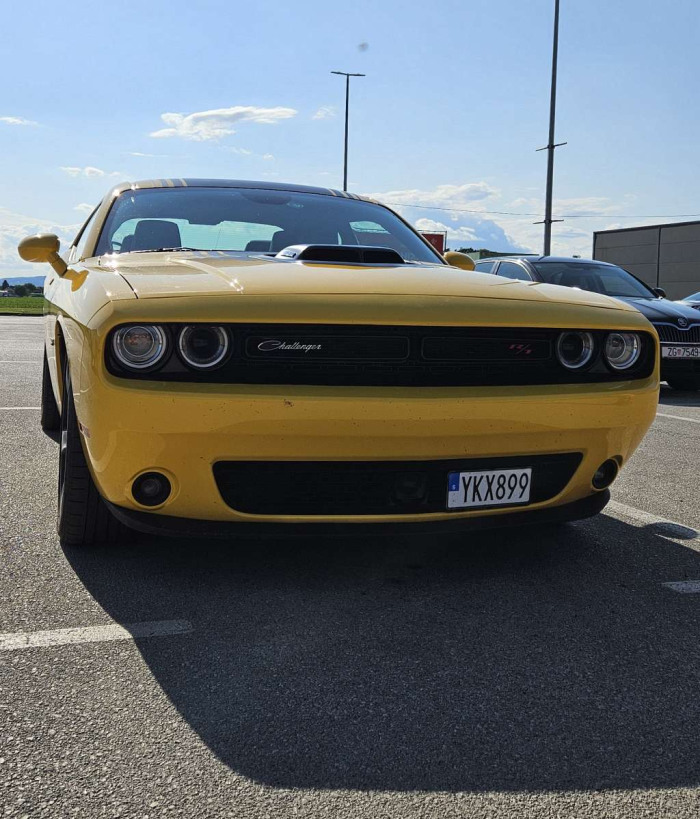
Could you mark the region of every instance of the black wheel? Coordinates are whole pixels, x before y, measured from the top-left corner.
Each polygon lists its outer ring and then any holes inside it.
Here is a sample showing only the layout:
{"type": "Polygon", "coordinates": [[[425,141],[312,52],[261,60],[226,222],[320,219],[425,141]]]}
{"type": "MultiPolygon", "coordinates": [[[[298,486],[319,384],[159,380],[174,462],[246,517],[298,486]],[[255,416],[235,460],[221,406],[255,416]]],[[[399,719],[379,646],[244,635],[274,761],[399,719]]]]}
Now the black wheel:
{"type": "Polygon", "coordinates": [[[675,390],[684,391],[695,391],[700,390],[700,375],[688,375],[686,376],[675,376],[670,379],[666,379],[670,387],[675,390]]]}
{"type": "Polygon", "coordinates": [[[42,430],[49,432],[58,430],[60,426],[60,415],[51,382],[46,351],[44,349],[42,381],[41,404],[41,411],[40,422],[42,430]]]}
{"type": "Polygon", "coordinates": [[[84,453],[76,415],[69,369],[67,363],[64,368],[63,391],[63,410],[60,421],[60,439],[58,493],[58,514],[57,529],[62,546],[80,546],[85,547],[113,543],[123,534],[124,528],[112,515],[99,494],[88,468],[84,453]]]}

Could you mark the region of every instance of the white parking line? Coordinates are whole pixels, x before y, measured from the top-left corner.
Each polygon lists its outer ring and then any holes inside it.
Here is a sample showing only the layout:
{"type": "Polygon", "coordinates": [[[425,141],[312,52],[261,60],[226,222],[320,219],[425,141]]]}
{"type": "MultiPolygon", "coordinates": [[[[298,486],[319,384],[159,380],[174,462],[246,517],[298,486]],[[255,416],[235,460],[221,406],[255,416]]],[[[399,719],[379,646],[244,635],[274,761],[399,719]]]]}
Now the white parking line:
{"type": "Polygon", "coordinates": [[[684,581],[668,582],[661,584],[676,592],[684,594],[700,594],[700,580],[689,581],[684,581]]]}
{"type": "Polygon", "coordinates": [[[625,517],[638,522],[643,525],[658,525],[664,527],[664,533],[671,537],[676,537],[687,540],[691,540],[700,537],[700,532],[693,528],[685,525],[644,511],[619,502],[611,500],[605,508],[604,512],[611,512],[615,515],[625,517]]]}
{"type": "Polygon", "coordinates": [[[0,364],[40,364],[42,363],[41,359],[34,359],[30,360],[0,360],[0,364]]]}
{"type": "Polygon", "coordinates": [[[20,407],[14,406],[16,407],[7,406],[5,407],[0,407],[0,411],[2,410],[6,410],[10,411],[15,410],[39,410],[42,408],[39,406],[20,407]]]}
{"type": "Polygon", "coordinates": [[[689,418],[687,417],[657,412],[657,417],[661,417],[690,422],[700,424],[700,419],[689,418]]]}
{"type": "Polygon", "coordinates": [[[102,626],[58,629],[54,630],[0,634],[0,651],[6,651],[80,643],[138,639],[142,638],[170,636],[193,632],[192,624],[186,620],[143,622],[125,626],[115,624],[102,626]]]}

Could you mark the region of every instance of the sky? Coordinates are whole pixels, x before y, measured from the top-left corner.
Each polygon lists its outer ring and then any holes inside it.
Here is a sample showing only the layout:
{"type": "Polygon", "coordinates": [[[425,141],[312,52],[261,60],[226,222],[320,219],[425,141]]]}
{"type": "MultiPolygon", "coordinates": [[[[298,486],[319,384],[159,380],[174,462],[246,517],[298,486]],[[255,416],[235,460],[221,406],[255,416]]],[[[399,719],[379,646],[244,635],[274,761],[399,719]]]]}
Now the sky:
{"type": "MultiPolygon", "coordinates": [[[[349,189],[392,204],[419,229],[447,230],[449,247],[473,246],[505,251],[541,252],[544,194],[547,144],[553,0],[355,0],[351,5],[318,0],[258,0],[254,3],[122,0],[118,3],[27,1],[10,5],[4,14],[0,63],[0,278],[41,273],[18,259],[15,245],[27,232],[50,231],[69,243],[90,210],[114,184],[122,181],[166,177],[213,177],[292,182],[338,188],[342,186],[344,83],[332,70],[362,72],[351,88],[349,189]]],[[[561,0],[556,141],[569,143],[555,152],[554,216],[567,218],[553,226],[553,254],[591,256],[593,230],[700,218],[697,81],[700,71],[700,4],[695,0],[675,0],[667,4],[642,0],[561,0]]]]}

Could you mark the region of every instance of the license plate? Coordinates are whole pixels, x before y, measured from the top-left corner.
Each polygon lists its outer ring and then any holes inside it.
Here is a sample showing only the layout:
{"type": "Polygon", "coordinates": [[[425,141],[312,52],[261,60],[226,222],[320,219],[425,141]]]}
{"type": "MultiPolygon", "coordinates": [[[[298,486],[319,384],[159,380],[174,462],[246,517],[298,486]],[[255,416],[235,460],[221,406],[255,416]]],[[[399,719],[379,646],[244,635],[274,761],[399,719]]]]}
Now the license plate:
{"type": "Polygon", "coordinates": [[[524,504],[529,502],[532,472],[531,468],[523,469],[504,469],[489,471],[463,472],[453,472],[448,474],[448,486],[447,505],[448,509],[468,508],[499,505],[524,504]]]}
{"type": "Polygon", "coordinates": [[[696,359],[700,360],[700,345],[679,345],[667,346],[663,345],[661,350],[662,358],[685,359],[696,359]]]}

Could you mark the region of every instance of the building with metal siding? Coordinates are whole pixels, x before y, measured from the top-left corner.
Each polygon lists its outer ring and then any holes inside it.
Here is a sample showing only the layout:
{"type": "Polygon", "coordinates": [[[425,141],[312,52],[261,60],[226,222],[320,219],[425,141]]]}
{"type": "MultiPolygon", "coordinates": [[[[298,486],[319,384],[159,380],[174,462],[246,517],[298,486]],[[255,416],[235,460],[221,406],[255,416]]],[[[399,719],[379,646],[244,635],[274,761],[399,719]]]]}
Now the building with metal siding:
{"type": "Polygon", "coordinates": [[[663,288],[670,299],[679,299],[696,292],[700,291],[700,221],[687,222],[594,232],[592,258],[617,264],[626,269],[651,286],[663,288]]]}

